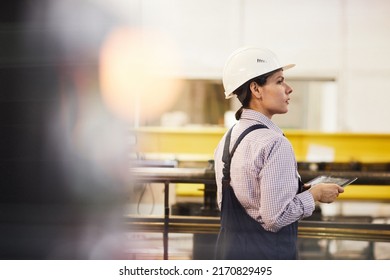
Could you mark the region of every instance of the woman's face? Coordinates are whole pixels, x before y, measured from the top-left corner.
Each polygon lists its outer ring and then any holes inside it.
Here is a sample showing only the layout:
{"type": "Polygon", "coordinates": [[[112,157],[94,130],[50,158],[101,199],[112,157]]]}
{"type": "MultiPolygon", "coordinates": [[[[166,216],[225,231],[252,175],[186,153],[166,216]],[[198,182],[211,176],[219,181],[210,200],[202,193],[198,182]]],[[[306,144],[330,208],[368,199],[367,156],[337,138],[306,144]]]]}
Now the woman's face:
{"type": "Polygon", "coordinates": [[[291,94],[293,90],[285,81],[283,73],[283,70],[281,70],[268,77],[266,84],[261,87],[261,95],[262,113],[266,115],[269,119],[275,114],[283,114],[288,112],[288,107],[291,94]]]}

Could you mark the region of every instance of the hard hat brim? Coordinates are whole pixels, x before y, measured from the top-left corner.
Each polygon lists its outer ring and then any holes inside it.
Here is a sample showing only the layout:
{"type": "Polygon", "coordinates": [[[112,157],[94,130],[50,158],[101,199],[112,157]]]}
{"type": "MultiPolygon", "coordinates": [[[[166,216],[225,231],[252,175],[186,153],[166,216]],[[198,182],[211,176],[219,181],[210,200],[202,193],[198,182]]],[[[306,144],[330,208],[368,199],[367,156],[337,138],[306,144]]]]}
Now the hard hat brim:
{"type": "MultiPolygon", "coordinates": [[[[290,64],[286,65],[280,68],[283,70],[287,70],[292,68],[296,66],[296,64],[290,64]]],[[[232,93],[238,88],[235,89],[231,92],[227,94],[225,91],[225,99],[229,99],[233,97],[236,94],[232,93]]],[[[273,71],[277,69],[275,69],[268,72],[268,73],[273,71]]],[[[263,74],[264,75],[267,73],[263,74]]]]}

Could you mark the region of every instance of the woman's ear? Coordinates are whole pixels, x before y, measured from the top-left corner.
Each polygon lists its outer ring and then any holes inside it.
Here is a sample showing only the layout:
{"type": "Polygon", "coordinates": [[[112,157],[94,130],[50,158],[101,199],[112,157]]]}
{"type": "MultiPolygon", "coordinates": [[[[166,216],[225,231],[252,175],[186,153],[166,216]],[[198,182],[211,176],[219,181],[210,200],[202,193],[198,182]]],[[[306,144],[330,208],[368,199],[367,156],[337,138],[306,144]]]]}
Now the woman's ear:
{"type": "Polygon", "coordinates": [[[262,87],[261,87],[255,82],[251,82],[250,87],[251,92],[256,98],[261,99],[262,95],[262,87]]]}

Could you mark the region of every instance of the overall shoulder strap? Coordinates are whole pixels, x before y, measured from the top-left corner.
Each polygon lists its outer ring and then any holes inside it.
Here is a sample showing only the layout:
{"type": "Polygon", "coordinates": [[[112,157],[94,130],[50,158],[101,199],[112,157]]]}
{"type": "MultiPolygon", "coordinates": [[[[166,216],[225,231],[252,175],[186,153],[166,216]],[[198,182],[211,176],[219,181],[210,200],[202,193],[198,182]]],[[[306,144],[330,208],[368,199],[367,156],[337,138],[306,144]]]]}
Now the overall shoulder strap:
{"type": "Polygon", "coordinates": [[[226,136],[225,141],[223,155],[222,160],[224,164],[223,173],[223,180],[222,178],[223,183],[225,182],[230,183],[230,170],[231,160],[233,156],[236,149],[242,140],[247,134],[256,129],[267,128],[269,128],[268,127],[262,124],[256,124],[246,129],[238,138],[233,147],[231,153],[229,150],[230,145],[231,135],[233,128],[233,127],[229,130],[226,136]]]}

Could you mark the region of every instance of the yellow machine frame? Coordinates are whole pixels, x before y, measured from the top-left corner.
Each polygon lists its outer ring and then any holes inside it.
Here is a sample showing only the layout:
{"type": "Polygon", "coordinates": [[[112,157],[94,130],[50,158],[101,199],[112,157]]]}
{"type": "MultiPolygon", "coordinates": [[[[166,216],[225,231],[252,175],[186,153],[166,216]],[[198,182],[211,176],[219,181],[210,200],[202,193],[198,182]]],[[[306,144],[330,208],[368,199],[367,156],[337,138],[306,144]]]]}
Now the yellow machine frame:
{"type": "MultiPolygon", "coordinates": [[[[214,150],[227,128],[217,127],[166,128],[158,127],[142,127],[133,131],[136,138],[135,152],[145,157],[149,157],[161,159],[174,159],[179,162],[202,162],[202,164],[213,158],[214,150]]],[[[316,146],[325,147],[332,151],[332,162],[341,162],[384,163],[390,162],[390,134],[358,133],[326,133],[305,131],[289,130],[285,130],[285,135],[290,141],[294,149],[296,155],[297,161],[301,162],[306,161],[310,147],[316,146]]],[[[374,186],[350,185],[340,197],[340,199],[373,200],[390,200],[390,186],[374,186]]],[[[203,194],[199,190],[199,186],[186,187],[178,186],[177,191],[177,196],[184,195],[182,196],[193,195],[198,196],[203,194]]]]}

